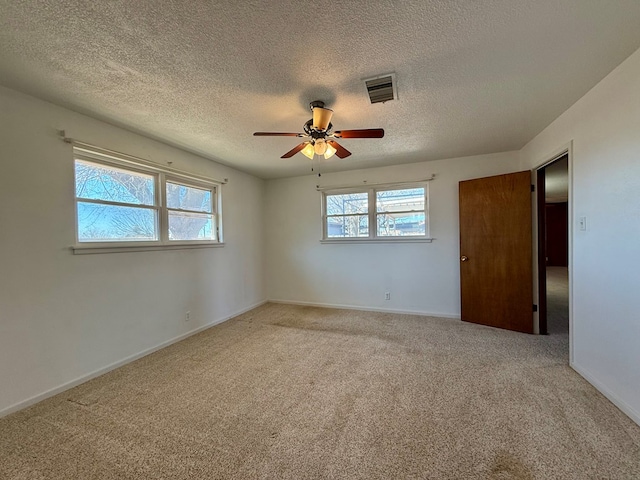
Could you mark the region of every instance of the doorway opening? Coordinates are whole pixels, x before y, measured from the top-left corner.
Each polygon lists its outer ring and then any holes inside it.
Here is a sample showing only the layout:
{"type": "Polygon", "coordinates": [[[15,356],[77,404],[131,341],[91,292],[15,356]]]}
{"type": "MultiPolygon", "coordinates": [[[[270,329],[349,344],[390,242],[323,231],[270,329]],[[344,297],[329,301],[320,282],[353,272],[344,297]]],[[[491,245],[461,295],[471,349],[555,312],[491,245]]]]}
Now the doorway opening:
{"type": "Polygon", "coordinates": [[[538,255],[538,296],[539,328],[540,334],[569,335],[569,170],[569,153],[565,152],[548,163],[537,169],[538,255]]]}

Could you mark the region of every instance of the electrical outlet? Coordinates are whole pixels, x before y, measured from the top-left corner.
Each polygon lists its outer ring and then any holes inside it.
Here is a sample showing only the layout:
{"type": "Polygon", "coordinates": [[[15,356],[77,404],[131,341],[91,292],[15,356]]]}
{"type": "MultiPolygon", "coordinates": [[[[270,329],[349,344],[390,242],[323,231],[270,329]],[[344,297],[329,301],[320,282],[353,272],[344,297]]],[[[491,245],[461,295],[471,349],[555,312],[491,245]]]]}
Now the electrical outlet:
{"type": "Polygon", "coordinates": [[[185,322],[189,322],[190,320],[190,311],[187,311],[185,314],[185,322]]]}
{"type": "Polygon", "coordinates": [[[390,300],[391,296],[390,292],[385,292],[385,300],[390,300]]]}

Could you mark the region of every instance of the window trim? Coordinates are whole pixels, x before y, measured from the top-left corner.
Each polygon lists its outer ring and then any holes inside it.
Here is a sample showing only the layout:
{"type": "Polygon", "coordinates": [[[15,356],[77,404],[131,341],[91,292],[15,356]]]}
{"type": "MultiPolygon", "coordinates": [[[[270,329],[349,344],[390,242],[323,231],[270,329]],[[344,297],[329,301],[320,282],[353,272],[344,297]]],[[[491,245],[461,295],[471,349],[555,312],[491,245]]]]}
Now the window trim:
{"type": "Polygon", "coordinates": [[[321,205],[322,238],[319,243],[326,244],[375,243],[430,243],[434,240],[430,235],[429,192],[429,180],[423,181],[394,183],[354,187],[341,187],[333,189],[321,189],[321,205]],[[425,216],[425,235],[400,236],[377,236],[377,220],[378,214],[376,206],[377,192],[407,189],[410,188],[424,188],[425,206],[424,210],[425,216]],[[327,237],[327,219],[331,216],[327,215],[327,196],[333,195],[352,194],[355,193],[368,193],[368,209],[367,214],[369,226],[369,235],[360,237],[327,237]]]}
{"type": "MultiPolygon", "coordinates": [[[[74,254],[86,254],[166,250],[217,247],[224,247],[222,221],[222,184],[227,183],[205,177],[162,166],[151,162],[126,155],[120,156],[108,151],[103,152],[98,149],[91,149],[81,146],[73,146],[73,158],[74,180],[76,160],[88,162],[152,176],[154,183],[154,206],[141,206],[157,211],[156,223],[157,231],[157,240],[134,241],[80,242],[78,224],[78,201],[84,201],[76,196],[75,181],[73,190],[74,206],[74,244],[70,247],[74,254]],[[216,240],[168,240],[168,209],[166,205],[166,185],[167,181],[187,186],[208,190],[212,192],[212,212],[216,234],[216,240]]],[[[117,203],[115,204],[128,206],[128,203],[117,203]]]]}

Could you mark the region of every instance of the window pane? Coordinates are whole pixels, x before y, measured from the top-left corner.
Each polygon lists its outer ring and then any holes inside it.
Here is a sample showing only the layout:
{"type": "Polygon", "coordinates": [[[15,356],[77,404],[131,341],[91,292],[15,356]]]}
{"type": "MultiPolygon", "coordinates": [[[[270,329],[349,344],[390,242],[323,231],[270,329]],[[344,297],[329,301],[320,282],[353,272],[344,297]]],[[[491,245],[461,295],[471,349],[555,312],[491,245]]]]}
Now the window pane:
{"type": "Polygon", "coordinates": [[[418,211],[425,211],[425,192],[424,188],[410,188],[412,189],[389,190],[376,192],[376,212],[388,212],[409,211],[413,210],[418,211]]]}
{"type": "Polygon", "coordinates": [[[364,192],[362,193],[357,193],[334,195],[326,195],[327,215],[362,214],[366,214],[368,211],[368,194],[364,192]]]}
{"type": "Polygon", "coordinates": [[[213,228],[213,215],[207,214],[203,214],[169,211],[169,240],[215,240],[215,232],[213,228]]]}
{"type": "Polygon", "coordinates": [[[357,215],[353,216],[345,216],[327,217],[327,238],[365,237],[369,235],[368,215],[357,215]]]}
{"type": "Polygon", "coordinates": [[[154,177],[150,175],[128,171],[108,166],[77,160],[75,160],[75,179],[76,197],[81,198],[153,206],[155,202],[155,186],[154,177]]]}
{"type": "Polygon", "coordinates": [[[212,191],[179,184],[167,182],[166,186],[167,208],[185,210],[200,212],[212,213],[212,191]]]}
{"type": "Polygon", "coordinates": [[[144,241],[157,240],[156,222],[156,211],[152,209],[90,203],[84,202],[78,202],[77,206],[78,228],[78,241],[83,242],[137,241],[144,241]]]}
{"type": "Polygon", "coordinates": [[[415,213],[397,213],[399,214],[387,213],[377,214],[377,236],[407,236],[426,235],[425,220],[425,212],[417,212],[415,213]]]}

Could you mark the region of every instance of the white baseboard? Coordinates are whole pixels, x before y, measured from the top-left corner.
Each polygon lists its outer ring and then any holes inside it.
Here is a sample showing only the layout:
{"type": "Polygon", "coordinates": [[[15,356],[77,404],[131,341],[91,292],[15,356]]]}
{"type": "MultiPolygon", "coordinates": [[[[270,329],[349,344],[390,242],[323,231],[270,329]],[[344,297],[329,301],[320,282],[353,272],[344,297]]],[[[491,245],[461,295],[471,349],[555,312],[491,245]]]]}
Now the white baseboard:
{"type": "Polygon", "coordinates": [[[584,378],[618,408],[640,426],[640,412],[637,411],[606,387],[586,370],[574,362],[569,365],[584,378]]]}
{"type": "Polygon", "coordinates": [[[306,302],[287,300],[271,299],[267,301],[271,303],[298,305],[324,308],[343,309],[369,311],[387,313],[405,314],[425,316],[456,319],[462,318],[459,314],[450,314],[438,312],[431,312],[414,310],[396,309],[390,309],[378,307],[371,307],[355,305],[330,304],[324,303],[306,302]]]}
{"type": "Polygon", "coordinates": [[[132,355],[68,382],[22,401],[0,410],[0,418],[23,409],[62,392],[93,379],[120,367],[189,337],[260,306],[268,302],[267,300],[263,300],[241,310],[221,318],[215,320],[207,324],[163,342],[159,344],[132,355]]]}

